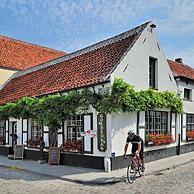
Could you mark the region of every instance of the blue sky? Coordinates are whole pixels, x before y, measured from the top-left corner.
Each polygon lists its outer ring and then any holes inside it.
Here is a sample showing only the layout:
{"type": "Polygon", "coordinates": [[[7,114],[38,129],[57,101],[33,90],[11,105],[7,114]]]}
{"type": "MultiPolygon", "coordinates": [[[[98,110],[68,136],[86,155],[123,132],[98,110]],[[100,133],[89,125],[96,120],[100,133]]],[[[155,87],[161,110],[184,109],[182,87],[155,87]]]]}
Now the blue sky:
{"type": "Polygon", "coordinates": [[[59,0],[0,0],[0,34],[8,36],[36,44],[38,44],[59,50],[70,52],[83,48],[89,45],[128,30],[151,19],[157,26],[157,31],[158,37],[167,57],[173,59],[178,57],[182,57],[184,62],[194,67],[194,0],[135,0],[131,1],[127,0],[59,0]]]}

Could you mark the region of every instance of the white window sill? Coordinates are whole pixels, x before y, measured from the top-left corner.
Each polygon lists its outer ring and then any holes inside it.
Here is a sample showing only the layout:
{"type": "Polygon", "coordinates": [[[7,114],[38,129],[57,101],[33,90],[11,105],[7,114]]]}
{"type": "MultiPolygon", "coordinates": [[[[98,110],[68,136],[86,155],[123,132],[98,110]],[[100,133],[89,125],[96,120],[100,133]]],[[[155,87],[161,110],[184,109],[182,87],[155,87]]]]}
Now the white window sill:
{"type": "Polygon", "coordinates": [[[149,147],[145,147],[145,153],[147,151],[158,150],[172,147],[176,146],[176,143],[170,143],[172,144],[164,145],[158,145],[149,147]]]}

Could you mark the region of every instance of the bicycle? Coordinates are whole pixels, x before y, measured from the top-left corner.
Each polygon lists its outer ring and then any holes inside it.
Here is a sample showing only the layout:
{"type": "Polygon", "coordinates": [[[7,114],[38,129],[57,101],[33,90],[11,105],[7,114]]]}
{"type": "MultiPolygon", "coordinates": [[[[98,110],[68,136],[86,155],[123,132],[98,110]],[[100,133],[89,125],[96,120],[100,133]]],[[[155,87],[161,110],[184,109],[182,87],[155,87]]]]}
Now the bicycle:
{"type": "Polygon", "coordinates": [[[135,153],[134,160],[131,160],[130,164],[128,165],[127,172],[127,179],[129,183],[133,183],[136,178],[136,176],[138,173],[140,178],[143,174],[142,170],[142,166],[139,156],[138,157],[137,153],[135,153]]]}

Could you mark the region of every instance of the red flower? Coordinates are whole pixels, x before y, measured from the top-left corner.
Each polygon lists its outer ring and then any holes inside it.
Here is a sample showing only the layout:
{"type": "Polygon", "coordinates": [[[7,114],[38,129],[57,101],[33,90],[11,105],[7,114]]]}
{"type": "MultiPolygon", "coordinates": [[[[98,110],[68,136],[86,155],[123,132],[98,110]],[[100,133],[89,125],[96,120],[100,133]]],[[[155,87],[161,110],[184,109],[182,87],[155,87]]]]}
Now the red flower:
{"type": "Polygon", "coordinates": [[[173,143],[174,141],[172,134],[173,133],[164,133],[158,134],[155,133],[151,134],[147,134],[146,137],[146,143],[152,142],[156,145],[164,144],[169,143],[173,143]]]}

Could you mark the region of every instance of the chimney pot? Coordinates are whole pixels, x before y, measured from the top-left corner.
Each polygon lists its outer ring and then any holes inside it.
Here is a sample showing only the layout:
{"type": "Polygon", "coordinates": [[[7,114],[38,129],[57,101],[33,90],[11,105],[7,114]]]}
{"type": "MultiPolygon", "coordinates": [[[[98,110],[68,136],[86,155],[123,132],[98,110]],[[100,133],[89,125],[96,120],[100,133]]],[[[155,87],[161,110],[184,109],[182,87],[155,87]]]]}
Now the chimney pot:
{"type": "Polygon", "coordinates": [[[181,58],[177,58],[176,57],[175,62],[182,63],[183,63],[183,59],[181,58]]]}

